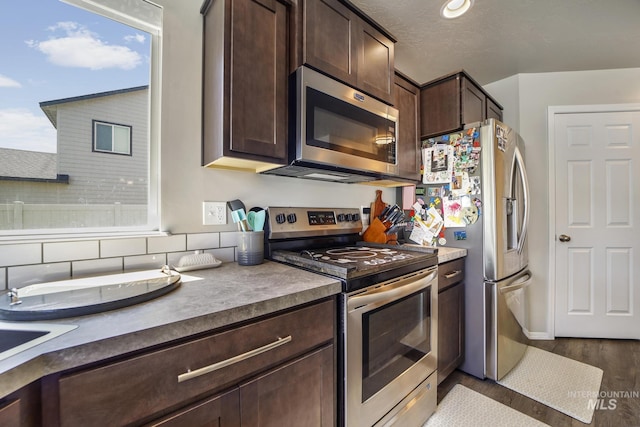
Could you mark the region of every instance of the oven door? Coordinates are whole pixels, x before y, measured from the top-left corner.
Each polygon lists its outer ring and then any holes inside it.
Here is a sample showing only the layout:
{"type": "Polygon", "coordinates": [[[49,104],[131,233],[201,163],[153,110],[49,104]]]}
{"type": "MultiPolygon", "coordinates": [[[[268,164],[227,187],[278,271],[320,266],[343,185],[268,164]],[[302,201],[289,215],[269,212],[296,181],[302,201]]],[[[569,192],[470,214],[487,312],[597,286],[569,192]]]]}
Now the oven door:
{"type": "Polygon", "coordinates": [[[344,308],[346,317],[345,350],[345,417],[347,426],[372,426],[422,383],[437,368],[437,267],[433,267],[346,295],[344,308]]]}

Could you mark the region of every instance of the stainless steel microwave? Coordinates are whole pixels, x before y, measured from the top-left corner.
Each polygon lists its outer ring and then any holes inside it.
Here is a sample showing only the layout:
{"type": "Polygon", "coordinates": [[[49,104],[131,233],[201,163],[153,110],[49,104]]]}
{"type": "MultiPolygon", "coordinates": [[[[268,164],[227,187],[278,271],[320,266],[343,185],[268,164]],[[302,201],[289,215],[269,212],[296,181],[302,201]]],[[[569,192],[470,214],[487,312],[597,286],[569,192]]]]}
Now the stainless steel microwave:
{"type": "Polygon", "coordinates": [[[288,166],[268,171],[266,173],[332,181],[349,182],[361,182],[396,176],[398,172],[397,157],[397,130],[398,110],[374,98],[307,67],[299,67],[292,77],[291,94],[296,96],[290,103],[291,112],[290,117],[290,133],[288,166]]]}

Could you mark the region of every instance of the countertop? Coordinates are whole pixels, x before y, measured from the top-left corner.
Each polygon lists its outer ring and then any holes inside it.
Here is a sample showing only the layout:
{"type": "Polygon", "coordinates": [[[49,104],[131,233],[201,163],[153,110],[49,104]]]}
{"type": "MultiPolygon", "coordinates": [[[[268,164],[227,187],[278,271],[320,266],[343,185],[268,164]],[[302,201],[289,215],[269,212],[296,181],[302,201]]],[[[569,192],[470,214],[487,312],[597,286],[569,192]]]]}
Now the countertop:
{"type": "MultiPolygon", "coordinates": [[[[463,257],[467,255],[467,250],[462,248],[458,248],[438,246],[437,248],[438,252],[438,264],[440,264],[457,259],[463,257]]],[[[413,247],[420,247],[420,245],[412,243],[406,243],[402,246],[413,247]]]]}
{"type": "Polygon", "coordinates": [[[341,291],[341,283],[335,279],[270,261],[256,266],[239,266],[235,263],[225,263],[215,269],[192,271],[185,274],[203,279],[183,283],[175,290],[156,299],[129,307],[97,314],[64,319],[43,321],[38,323],[54,323],[78,325],[76,329],[10,357],[0,362],[0,398],[44,376],[200,333],[213,330],[334,295],[341,291]]]}
{"type": "Polygon", "coordinates": [[[463,257],[467,255],[467,249],[438,246],[438,263],[440,264],[457,259],[463,257]]]}

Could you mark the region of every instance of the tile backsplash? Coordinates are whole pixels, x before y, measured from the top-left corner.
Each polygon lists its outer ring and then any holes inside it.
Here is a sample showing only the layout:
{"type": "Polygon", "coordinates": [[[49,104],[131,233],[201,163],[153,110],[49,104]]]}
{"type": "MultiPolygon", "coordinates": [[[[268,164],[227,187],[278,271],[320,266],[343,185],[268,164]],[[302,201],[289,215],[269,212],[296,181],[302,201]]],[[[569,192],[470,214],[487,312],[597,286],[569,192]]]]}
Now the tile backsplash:
{"type": "Polygon", "coordinates": [[[107,238],[100,239],[57,242],[0,244],[0,289],[17,288],[32,284],[102,274],[112,274],[130,271],[159,268],[166,264],[175,265],[181,257],[199,250],[210,253],[223,262],[235,262],[235,251],[237,232],[216,232],[147,237],[107,238]]]}

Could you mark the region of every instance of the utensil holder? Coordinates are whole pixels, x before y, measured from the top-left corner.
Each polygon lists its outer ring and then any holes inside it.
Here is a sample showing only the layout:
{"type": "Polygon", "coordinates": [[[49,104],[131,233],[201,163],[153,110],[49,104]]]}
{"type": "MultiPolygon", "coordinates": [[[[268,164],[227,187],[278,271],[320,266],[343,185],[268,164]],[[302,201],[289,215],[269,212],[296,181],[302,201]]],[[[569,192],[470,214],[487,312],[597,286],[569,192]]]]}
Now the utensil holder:
{"type": "Polygon", "coordinates": [[[239,265],[249,266],[252,265],[257,265],[262,263],[264,259],[264,231],[244,231],[237,233],[238,237],[237,244],[237,261],[239,265]]]}

